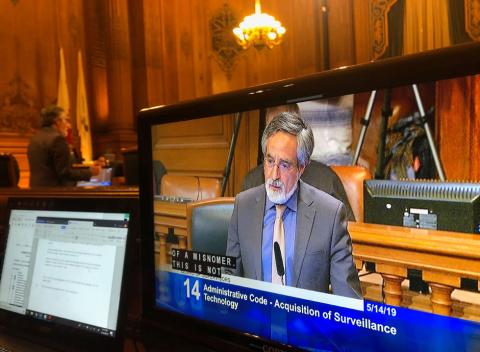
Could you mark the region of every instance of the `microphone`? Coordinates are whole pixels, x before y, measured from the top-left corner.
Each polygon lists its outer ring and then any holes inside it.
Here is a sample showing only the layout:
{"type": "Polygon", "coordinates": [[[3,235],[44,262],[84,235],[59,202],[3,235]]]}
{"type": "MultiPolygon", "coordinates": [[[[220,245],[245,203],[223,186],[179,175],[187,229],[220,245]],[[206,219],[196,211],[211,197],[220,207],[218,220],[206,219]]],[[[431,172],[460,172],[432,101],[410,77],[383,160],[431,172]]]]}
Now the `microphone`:
{"type": "Polygon", "coordinates": [[[274,243],[274,251],[277,274],[281,277],[282,281],[282,285],[284,285],[284,281],[283,276],[284,278],[285,271],[282,258],[280,247],[278,242],[276,240],[274,243]]]}

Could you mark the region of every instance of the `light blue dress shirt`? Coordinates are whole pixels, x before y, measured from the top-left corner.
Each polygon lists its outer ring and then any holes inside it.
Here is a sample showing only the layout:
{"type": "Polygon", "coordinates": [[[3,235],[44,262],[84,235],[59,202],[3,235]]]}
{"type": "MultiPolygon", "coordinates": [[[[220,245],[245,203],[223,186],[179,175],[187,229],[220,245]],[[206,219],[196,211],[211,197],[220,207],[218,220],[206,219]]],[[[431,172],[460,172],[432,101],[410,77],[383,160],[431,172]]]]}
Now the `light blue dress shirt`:
{"type": "MultiPolygon", "coordinates": [[[[286,260],[284,281],[286,285],[292,285],[292,279],[294,260],[294,250],[296,226],[297,206],[297,199],[298,187],[297,189],[285,204],[286,206],[283,216],[285,239],[285,254],[286,260]]],[[[269,200],[268,196],[266,196],[266,201],[265,212],[263,222],[262,247],[262,267],[263,281],[272,282],[272,277],[271,273],[272,267],[272,254],[274,225],[276,214],[276,208],[274,203],[269,200]]]]}

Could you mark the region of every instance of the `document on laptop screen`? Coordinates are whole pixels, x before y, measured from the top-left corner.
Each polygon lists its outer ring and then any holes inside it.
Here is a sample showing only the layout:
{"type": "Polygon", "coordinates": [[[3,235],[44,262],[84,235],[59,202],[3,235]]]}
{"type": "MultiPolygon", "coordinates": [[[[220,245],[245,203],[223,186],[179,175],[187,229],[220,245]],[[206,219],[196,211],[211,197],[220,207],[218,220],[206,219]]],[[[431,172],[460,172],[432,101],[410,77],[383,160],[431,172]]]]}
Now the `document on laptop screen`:
{"type": "Polygon", "coordinates": [[[67,325],[84,326],[104,334],[113,334],[116,328],[128,228],[128,214],[34,211],[13,210],[11,213],[5,257],[0,285],[0,307],[22,314],[27,314],[39,319],[59,321],[67,325]]]}

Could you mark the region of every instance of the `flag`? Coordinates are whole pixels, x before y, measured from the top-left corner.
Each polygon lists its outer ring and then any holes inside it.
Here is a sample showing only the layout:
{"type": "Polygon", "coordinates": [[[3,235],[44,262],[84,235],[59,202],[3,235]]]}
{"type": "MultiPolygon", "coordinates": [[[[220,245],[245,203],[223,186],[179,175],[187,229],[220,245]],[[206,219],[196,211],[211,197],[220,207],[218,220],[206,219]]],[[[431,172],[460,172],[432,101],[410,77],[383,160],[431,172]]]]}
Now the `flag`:
{"type": "Polygon", "coordinates": [[[69,116],[70,114],[70,105],[69,98],[67,81],[64,56],[63,48],[60,48],[60,66],[59,81],[58,88],[57,105],[63,108],[65,112],[69,116]]]}
{"type": "Polygon", "coordinates": [[[89,118],[87,98],[84,75],[82,57],[81,50],[78,53],[78,70],[77,93],[77,103],[76,124],[77,130],[80,140],[80,146],[81,154],[85,162],[92,162],[92,145],[90,123],[89,118]]]}

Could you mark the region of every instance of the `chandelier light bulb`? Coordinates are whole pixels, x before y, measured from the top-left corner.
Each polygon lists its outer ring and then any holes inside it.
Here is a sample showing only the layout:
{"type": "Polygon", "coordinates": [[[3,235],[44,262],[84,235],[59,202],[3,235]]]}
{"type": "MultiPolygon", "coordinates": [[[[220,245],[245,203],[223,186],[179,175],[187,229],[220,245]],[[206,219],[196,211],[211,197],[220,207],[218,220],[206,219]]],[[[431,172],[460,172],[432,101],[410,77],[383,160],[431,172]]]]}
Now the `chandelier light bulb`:
{"type": "Polygon", "coordinates": [[[233,32],[236,37],[238,43],[243,49],[247,49],[252,45],[258,49],[261,49],[266,46],[271,49],[274,46],[281,43],[283,35],[285,34],[286,30],[281,24],[281,23],[272,16],[261,12],[260,0],[256,0],[255,5],[255,13],[245,17],[238,27],[234,28],[233,32]]]}

